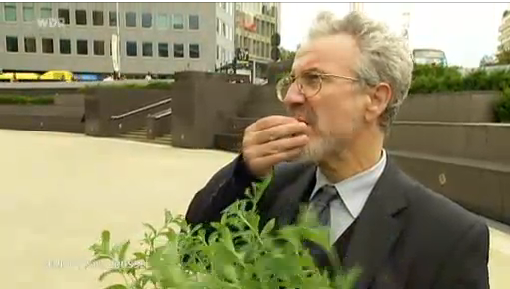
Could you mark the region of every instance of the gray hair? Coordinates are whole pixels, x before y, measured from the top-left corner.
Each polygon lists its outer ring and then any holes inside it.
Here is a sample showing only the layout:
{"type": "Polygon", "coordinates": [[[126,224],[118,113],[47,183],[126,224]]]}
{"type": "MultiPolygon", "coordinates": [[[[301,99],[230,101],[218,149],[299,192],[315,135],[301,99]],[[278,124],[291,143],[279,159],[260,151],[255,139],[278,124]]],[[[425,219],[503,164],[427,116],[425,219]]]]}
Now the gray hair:
{"type": "Polygon", "coordinates": [[[342,19],[336,19],[332,12],[322,12],[317,17],[314,24],[309,32],[308,38],[312,40],[320,37],[345,33],[352,36],[356,41],[361,54],[357,65],[354,69],[356,76],[364,87],[376,85],[381,82],[385,82],[390,85],[392,92],[392,97],[380,118],[379,124],[383,130],[387,130],[394,119],[401,105],[407,96],[410,88],[412,78],[413,64],[411,52],[404,38],[392,33],[388,27],[384,24],[370,19],[364,15],[357,12],[351,12],[342,19]]]}

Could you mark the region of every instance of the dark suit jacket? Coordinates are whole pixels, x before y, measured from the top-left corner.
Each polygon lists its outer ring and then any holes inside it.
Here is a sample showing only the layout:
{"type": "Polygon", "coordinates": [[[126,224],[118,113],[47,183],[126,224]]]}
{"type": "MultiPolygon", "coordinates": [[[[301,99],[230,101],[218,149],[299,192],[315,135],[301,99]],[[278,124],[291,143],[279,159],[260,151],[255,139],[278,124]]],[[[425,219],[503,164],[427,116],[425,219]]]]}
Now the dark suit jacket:
{"type": "MultiPolygon", "coordinates": [[[[353,232],[343,264],[344,267],[360,266],[363,271],[355,288],[396,289],[400,288],[471,289],[489,288],[488,279],[488,267],[489,233],[488,228],[482,220],[444,197],[426,188],[403,173],[389,157],[383,173],[374,188],[356,222],[356,228],[353,232]]],[[[308,163],[284,163],[275,167],[274,177],[258,205],[262,223],[275,218],[278,226],[292,224],[295,220],[301,202],[305,202],[315,182],[315,165],[308,163]]],[[[243,197],[245,189],[255,180],[240,157],[221,169],[211,179],[194,197],[185,216],[190,224],[206,223],[219,220],[221,211],[236,200],[243,197]]]]}

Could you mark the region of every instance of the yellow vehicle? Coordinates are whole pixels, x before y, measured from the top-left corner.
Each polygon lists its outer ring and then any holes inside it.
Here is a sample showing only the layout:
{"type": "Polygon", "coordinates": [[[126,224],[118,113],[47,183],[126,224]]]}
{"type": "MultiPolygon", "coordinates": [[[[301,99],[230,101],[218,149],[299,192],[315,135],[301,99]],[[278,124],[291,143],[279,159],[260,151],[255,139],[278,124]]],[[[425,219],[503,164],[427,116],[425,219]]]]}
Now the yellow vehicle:
{"type": "Polygon", "coordinates": [[[39,80],[40,76],[39,74],[35,73],[24,73],[16,72],[14,73],[4,73],[0,74],[0,81],[8,81],[12,82],[17,81],[35,81],[39,80]]]}
{"type": "Polygon", "coordinates": [[[44,81],[61,81],[72,82],[74,78],[74,76],[72,72],[63,70],[61,71],[54,70],[46,72],[39,77],[39,80],[44,81]]]}

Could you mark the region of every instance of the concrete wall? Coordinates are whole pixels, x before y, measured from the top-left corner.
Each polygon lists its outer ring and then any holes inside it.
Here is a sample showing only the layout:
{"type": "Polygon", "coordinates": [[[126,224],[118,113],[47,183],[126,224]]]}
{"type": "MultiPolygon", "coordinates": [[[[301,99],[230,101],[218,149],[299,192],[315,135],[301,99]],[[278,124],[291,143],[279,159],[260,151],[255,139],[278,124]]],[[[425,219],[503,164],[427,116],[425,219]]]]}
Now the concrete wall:
{"type": "Polygon", "coordinates": [[[454,158],[468,159],[483,162],[491,162],[510,165],[510,124],[490,123],[458,123],[424,122],[395,122],[393,125],[385,144],[388,148],[393,150],[413,152],[424,154],[454,158]]]}
{"type": "Polygon", "coordinates": [[[474,161],[467,159],[458,159],[432,155],[397,151],[390,151],[390,155],[395,158],[398,165],[408,174],[416,179],[429,188],[447,197],[474,212],[492,219],[508,224],[510,224],[510,166],[493,163],[483,163],[474,161]]]}
{"type": "Polygon", "coordinates": [[[250,95],[257,95],[258,89],[256,86],[249,84],[233,84],[228,82],[225,75],[209,73],[187,72],[183,72],[175,76],[178,78],[173,88],[172,97],[172,144],[177,147],[198,148],[213,148],[215,133],[220,133],[228,128],[228,122],[230,117],[239,113],[245,102],[249,99],[250,95]]]}
{"type": "Polygon", "coordinates": [[[84,133],[84,123],[81,121],[84,114],[84,95],[74,88],[70,89],[66,88],[61,90],[53,88],[31,89],[27,88],[19,89],[9,87],[0,89],[0,95],[23,95],[32,97],[45,96],[53,96],[55,100],[55,105],[0,105],[0,129],[28,130],[33,130],[84,133]]]}
{"type": "Polygon", "coordinates": [[[397,120],[406,121],[424,121],[447,122],[494,122],[493,108],[495,100],[500,96],[499,92],[491,91],[467,91],[465,92],[448,93],[418,94],[410,95],[404,102],[397,116],[397,120]]]}

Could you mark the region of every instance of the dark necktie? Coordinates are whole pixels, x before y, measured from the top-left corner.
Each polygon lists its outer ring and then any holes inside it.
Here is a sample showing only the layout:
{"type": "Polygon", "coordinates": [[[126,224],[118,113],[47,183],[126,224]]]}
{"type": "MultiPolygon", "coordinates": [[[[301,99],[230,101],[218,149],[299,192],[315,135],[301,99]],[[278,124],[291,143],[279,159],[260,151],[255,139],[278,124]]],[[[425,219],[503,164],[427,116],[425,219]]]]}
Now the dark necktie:
{"type": "Polygon", "coordinates": [[[329,204],[334,200],[339,198],[338,192],[334,186],[330,185],[326,185],[321,188],[317,192],[312,199],[310,204],[310,208],[315,211],[318,215],[318,221],[323,225],[329,227],[330,223],[330,208],[329,204]]]}

